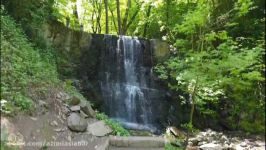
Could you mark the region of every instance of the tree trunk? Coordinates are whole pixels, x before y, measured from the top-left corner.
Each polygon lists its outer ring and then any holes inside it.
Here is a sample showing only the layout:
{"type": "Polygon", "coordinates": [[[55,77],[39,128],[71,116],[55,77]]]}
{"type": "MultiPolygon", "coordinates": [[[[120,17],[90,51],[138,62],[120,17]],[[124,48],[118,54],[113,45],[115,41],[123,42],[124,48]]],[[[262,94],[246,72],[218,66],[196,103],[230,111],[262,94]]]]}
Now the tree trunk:
{"type": "MultiPolygon", "coordinates": [[[[153,5],[149,5],[146,15],[146,18],[149,20],[151,10],[152,6],[153,5]]],[[[144,27],[143,37],[147,37],[146,36],[148,25],[148,21],[146,21],[144,27]]]]}
{"type": "Polygon", "coordinates": [[[131,6],[131,0],[128,0],[127,3],[127,7],[125,13],[125,15],[123,19],[122,28],[122,34],[127,34],[125,33],[127,29],[126,30],[128,15],[129,15],[129,11],[131,6]]]}
{"type": "Polygon", "coordinates": [[[170,9],[169,9],[171,1],[172,0],[166,0],[166,25],[168,28],[169,22],[169,13],[170,9]]]}
{"type": "Polygon", "coordinates": [[[190,112],[190,116],[187,130],[185,144],[185,148],[188,144],[189,134],[190,133],[193,126],[193,116],[195,108],[195,97],[197,92],[198,84],[198,76],[197,76],[195,84],[193,88],[193,90],[190,94],[191,108],[190,112]]]}
{"type": "Polygon", "coordinates": [[[119,0],[116,0],[117,10],[117,15],[118,29],[118,33],[120,36],[122,32],[121,31],[121,22],[120,9],[120,4],[119,0]]]}
{"type": "Polygon", "coordinates": [[[108,19],[108,0],[104,0],[105,8],[105,17],[106,25],[106,29],[105,33],[108,34],[109,32],[108,19]]]}
{"type": "Polygon", "coordinates": [[[193,116],[195,108],[195,97],[197,92],[198,84],[198,78],[197,76],[195,84],[193,88],[193,90],[191,94],[191,100],[192,104],[191,104],[190,119],[190,124],[193,124],[193,116]]]}
{"type": "Polygon", "coordinates": [[[111,10],[109,6],[109,9],[111,13],[112,17],[111,18],[116,31],[118,34],[118,30],[117,27],[116,22],[112,8],[111,10]]]}
{"type": "Polygon", "coordinates": [[[133,15],[130,19],[128,23],[125,28],[125,29],[124,33],[125,31],[125,35],[128,29],[135,19],[138,14],[138,13],[140,9],[141,8],[137,9],[133,15]]]}

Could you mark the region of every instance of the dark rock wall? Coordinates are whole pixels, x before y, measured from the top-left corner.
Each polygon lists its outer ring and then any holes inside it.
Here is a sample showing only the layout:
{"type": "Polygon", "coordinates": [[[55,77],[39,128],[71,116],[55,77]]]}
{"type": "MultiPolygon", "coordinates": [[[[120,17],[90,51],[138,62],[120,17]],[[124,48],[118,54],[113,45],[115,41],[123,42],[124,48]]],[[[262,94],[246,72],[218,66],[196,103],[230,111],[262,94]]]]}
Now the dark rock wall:
{"type": "MultiPolygon", "coordinates": [[[[107,43],[104,35],[100,34],[91,34],[84,32],[72,30],[59,23],[54,23],[49,25],[47,24],[43,26],[45,37],[46,35],[47,42],[52,42],[56,50],[58,70],[62,79],[75,79],[79,81],[79,88],[84,95],[93,103],[95,108],[100,109],[104,109],[103,104],[103,96],[100,85],[101,79],[100,77],[103,61],[106,61],[102,53],[110,44],[107,43]]],[[[165,88],[167,87],[160,84],[160,80],[156,80],[156,76],[152,74],[145,74],[150,77],[146,77],[148,86],[156,88],[160,91],[160,98],[154,97],[155,93],[146,93],[152,101],[153,110],[154,123],[160,126],[172,125],[177,123],[180,124],[182,115],[177,113],[181,108],[177,111],[178,102],[176,98],[174,101],[165,88]]],[[[140,59],[141,59],[143,67],[151,69],[156,63],[161,62],[169,56],[169,48],[167,44],[159,40],[153,40],[139,39],[141,45],[144,50],[140,59]]],[[[112,36],[110,43],[116,43],[118,36],[112,36]]],[[[108,63],[104,62],[106,66],[108,63]]]]}

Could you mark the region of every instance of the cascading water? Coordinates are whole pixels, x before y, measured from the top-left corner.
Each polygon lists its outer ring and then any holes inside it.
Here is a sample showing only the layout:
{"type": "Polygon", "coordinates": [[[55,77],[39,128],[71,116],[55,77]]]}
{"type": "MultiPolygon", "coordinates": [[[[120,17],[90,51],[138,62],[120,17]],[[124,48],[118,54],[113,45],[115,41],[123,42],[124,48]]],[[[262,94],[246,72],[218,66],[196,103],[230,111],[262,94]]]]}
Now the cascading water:
{"type": "MultiPolygon", "coordinates": [[[[119,121],[125,126],[132,129],[151,130],[155,129],[154,125],[154,121],[152,115],[153,110],[152,103],[152,98],[158,97],[159,91],[151,87],[153,84],[151,78],[152,73],[151,69],[151,65],[147,65],[147,62],[151,64],[151,60],[144,57],[145,50],[149,50],[147,43],[141,43],[141,41],[134,37],[124,36],[120,36],[117,40],[117,37],[109,35],[105,35],[105,50],[102,51],[101,58],[101,66],[100,81],[101,89],[104,101],[104,109],[107,114],[112,118],[119,121]]],[[[151,54],[149,54],[149,58],[151,58],[151,54]]]]}

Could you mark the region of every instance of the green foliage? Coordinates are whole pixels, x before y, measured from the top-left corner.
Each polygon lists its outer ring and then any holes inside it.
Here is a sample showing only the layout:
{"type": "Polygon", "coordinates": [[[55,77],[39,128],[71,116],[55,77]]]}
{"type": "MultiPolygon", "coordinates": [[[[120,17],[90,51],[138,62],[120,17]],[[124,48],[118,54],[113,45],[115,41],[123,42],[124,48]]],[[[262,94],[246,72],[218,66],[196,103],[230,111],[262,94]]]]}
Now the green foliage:
{"type": "Polygon", "coordinates": [[[238,0],[236,4],[235,5],[237,11],[238,9],[238,16],[242,16],[248,13],[252,8],[251,5],[252,7],[253,3],[252,0],[238,0]]]}
{"type": "Polygon", "coordinates": [[[67,79],[63,84],[63,89],[72,97],[76,97],[80,99],[81,100],[87,101],[86,98],[84,98],[82,94],[73,86],[73,81],[69,79],[67,79]]]}
{"type": "Polygon", "coordinates": [[[183,150],[185,148],[181,147],[178,147],[174,146],[169,143],[168,142],[165,146],[165,150],[183,150]]]}
{"type": "Polygon", "coordinates": [[[125,129],[117,122],[108,118],[108,116],[103,113],[97,113],[96,116],[97,119],[102,120],[113,129],[113,130],[112,134],[120,136],[128,136],[130,135],[129,131],[125,129]]]}
{"type": "Polygon", "coordinates": [[[16,95],[15,94],[14,101],[15,106],[19,107],[23,110],[27,110],[31,108],[32,104],[32,100],[31,99],[27,97],[22,95],[19,93],[20,94],[16,95]]]}
{"type": "Polygon", "coordinates": [[[181,127],[187,130],[191,133],[198,133],[200,130],[194,127],[192,123],[184,123],[186,124],[182,124],[181,127]]]}
{"type": "MultiPolygon", "coordinates": [[[[221,109],[227,110],[227,117],[223,119],[228,121],[230,127],[236,129],[242,129],[248,131],[252,128],[254,132],[265,132],[264,126],[265,116],[265,103],[263,99],[265,98],[264,85],[265,79],[264,75],[265,71],[264,58],[264,37],[262,41],[260,34],[264,33],[265,25],[260,21],[265,19],[261,16],[254,16],[250,13],[258,13],[266,9],[260,7],[259,2],[255,2],[248,0],[241,0],[234,2],[232,6],[226,2],[222,3],[219,1],[207,1],[201,0],[187,5],[187,11],[177,10],[184,13],[183,17],[174,26],[170,26],[165,38],[168,42],[174,45],[178,50],[178,56],[173,56],[167,61],[155,67],[155,70],[160,78],[166,81],[171,89],[185,94],[186,95],[179,94],[181,103],[196,104],[196,110],[205,116],[218,120],[219,115],[221,109]],[[257,29],[248,27],[257,25],[257,29]],[[247,19],[249,24],[242,22],[247,19]],[[240,32],[244,30],[249,32],[247,33],[240,32]],[[215,13],[220,9],[220,14],[215,13]],[[186,93],[191,98],[187,99],[186,93]],[[256,124],[251,125],[255,120],[256,124]],[[192,96],[195,91],[195,97],[192,96]],[[229,28],[228,24],[232,24],[229,28]],[[240,118],[238,114],[242,114],[240,118]],[[252,31],[259,31],[259,33],[252,31]]],[[[174,54],[177,53],[175,49],[174,54]]]]}
{"type": "Polygon", "coordinates": [[[53,85],[59,82],[57,75],[56,67],[50,59],[50,56],[40,54],[41,50],[35,47],[30,43],[25,35],[21,29],[21,27],[16,25],[15,21],[10,17],[6,15],[2,6],[1,11],[1,74],[1,103],[3,99],[6,101],[5,107],[1,108],[1,110],[6,110],[3,112],[9,112],[15,110],[11,107],[14,106],[23,110],[28,110],[32,105],[32,101],[29,95],[29,91],[32,87],[37,86],[41,86],[45,87],[45,85],[49,84],[53,85]]]}

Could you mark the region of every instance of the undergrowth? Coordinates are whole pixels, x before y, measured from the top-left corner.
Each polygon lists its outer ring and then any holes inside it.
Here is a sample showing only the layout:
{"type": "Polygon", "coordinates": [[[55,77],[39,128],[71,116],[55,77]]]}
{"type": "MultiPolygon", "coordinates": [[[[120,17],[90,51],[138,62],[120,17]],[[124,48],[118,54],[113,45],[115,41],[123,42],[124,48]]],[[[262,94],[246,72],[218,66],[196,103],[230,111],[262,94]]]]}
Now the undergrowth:
{"type": "Polygon", "coordinates": [[[168,142],[165,146],[165,150],[183,150],[185,148],[179,147],[174,146],[169,143],[168,142]]]}
{"type": "Polygon", "coordinates": [[[102,120],[113,129],[113,130],[112,134],[120,136],[128,136],[130,135],[129,131],[124,128],[123,128],[121,124],[115,121],[110,119],[111,118],[107,118],[109,117],[103,113],[96,113],[96,118],[100,120],[102,120]]]}
{"type": "Polygon", "coordinates": [[[43,87],[55,85],[59,82],[55,62],[51,59],[50,54],[45,55],[41,55],[39,51],[52,51],[47,49],[43,49],[41,50],[29,41],[21,28],[10,16],[5,13],[3,6],[1,8],[1,74],[1,112],[8,114],[18,111],[26,111],[31,109],[33,105],[33,100],[29,94],[30,88],[39,87],[43,87]]]}

